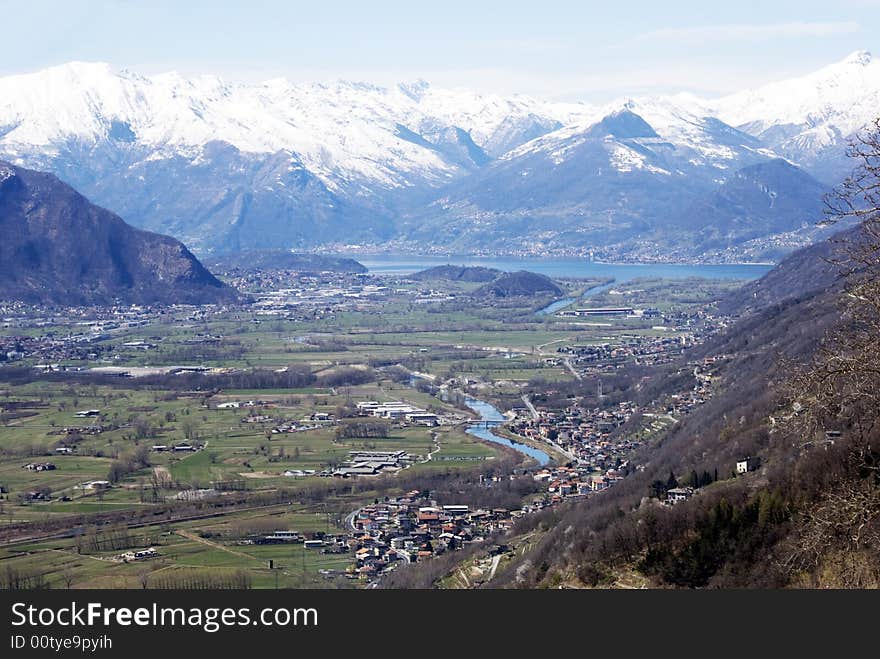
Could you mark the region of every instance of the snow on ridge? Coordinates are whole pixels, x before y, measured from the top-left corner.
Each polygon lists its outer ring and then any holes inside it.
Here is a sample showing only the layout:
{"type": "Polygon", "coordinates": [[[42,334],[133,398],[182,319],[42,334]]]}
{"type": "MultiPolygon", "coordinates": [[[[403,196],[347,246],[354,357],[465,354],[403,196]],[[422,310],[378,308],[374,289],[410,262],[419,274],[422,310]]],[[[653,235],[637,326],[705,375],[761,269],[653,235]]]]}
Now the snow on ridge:
{"type": "Polygon", "coordinates": [[[551,117],[563,123],[581,109],[577,104],[550,104],[523,97],[505,98],[465,91],[437,89],[422,81],[390,88],[359,82],[292,83],[282,77],[256,84],[230,83],[216,76],[185,77],[174,71],[146,77],[127,70],[115,72],[105,63],[74,62],[33,73],[0,78],[0,125],[15,126],[0,139],[0,149],[47,150],[70,139],[93,144],[108,139],[115,125],[130,130],[139,146],[164,152],[176,150],[186,153],[211,141],[225,141],[245,153],[264,154],[287,150],[295,151],[310,169],[336,171],[394,187],[405,183],[408,174],[440,181],[458,170],[432,149],[400,137],[396,126],[403,125],[418,135],[426,128],[457,127],[467,132],[478,145],[484,145],[504,121],[513,115],[551,117]]]}
{"type": "MultiPolygon", "coordinates": [[[[530,153],[545,153],[554,164],[561,164],[572,151],[584,141],[584,135],[603,120],[627,111],[643,119],[659,137],[655,138],[629,138],[646,146],[660,147],[665,143],[676,149],[685,149],[696,154],[690,159],[693,166],[706,163],[724,167],[726,161],[734,160],[739,154],[755,150],[749,143],[755,140],[716,119],[703,111],[701,105],[692,103],[696,97],[689,95],[649,97],[625,97],[584,113],[578,122],[541,136],[514,149],[502,156],[502,160],[512,160],[530,153]]],[[[667,170],[650,166],[644,163],[644,158],[627,147],[609,151],[613,163],[620,172],[643,168],[669,175],[667,170]]],[[[767,150],[771,158],[776,155],[767,150]]]]}
{"type": "Polygon", "coordinates": [[[0,78],[0,153],[53,155],[71,139],[88,146],[129,134],[146,159],[179,155],[196,160],[210,141],[226,142],[246,154],[295,153],[301,164],[331,188],[353,184],[396,188],[417,182],[442,183],[462,172],[456,160],[443,155],[441,144],[427,145],[399,130],[400,125],[427,141],[446,139],[454,127],[463,130],[478,146],[496,148],[491,154],[507,161],[531,152],[547,152],[555,162],[563,160],[584,132],[611,113],[628,110],[642,117],[670,146],[688,148],[696,161],[722,166],[742,151],[762,146],[748,143],[732,126],[741,126],[754,136],[772,125],[793,124],[802,128],[791,140],[802,149],[819,149],[865,126],[880,105],[880,63],[866,51],[857,51],[842,61],[808,75],[709,101],[687,93],[658,97],[626,98],[604,105],[552,102],[521,95],[484,94],[465,89],[436,87],[421,79],[386,87],[354,81],[292,82],[283,77],[245,85],[210,75],[187,77],[175,72],[144,76],[128,70],[115,71],[106,63],[72,62],[33,73],[0,78]]]}
{"type": "Polygon", "coordinates": [[[880,103],[880,61],[864,50],[856,51],[840,61],[803,76],[768,84],[757,88],[732,94],[706,104],[723,120],[736,125],[757,124],[765,128],[774,125],[802,126],[809,129],[825,125],[839,131],[841,135],[849,135],[861,129],[874,118],[880,103]]]}
{"type": "MultiPolygon", "coordinates": [[[[8,127],[0,140],[0,152],[51,154],[72,140],[82,144],[99,144],[114,137],[114,130],[132,136],[138,147],[146,151],[145,160],[166,158],[176,154],[195,160],[206,144],[213,141],[226,142],[245,154],[267,154],[288,151],[296,153],[306,168],[333,190],[358,180],[389,189],[412,185],[414,180],[438,184],[461,172],[458,165],[445,159],[438,150],[399,135],[398,126],[404,125],[416,135],[454,126],[468,132],[477,144],[484,144],[511,114],[547,113],[548,104],[528,100],[483,96],[472,92],[439,90],[423,81],[390,89],[359,82],[292,83],[282,77],[257,84],[230,83],[216,76],[185,77],[175,71],[146,77],[127,70],[116,72],[106,63],[73,62],[34,73],[0,78],[0,126],[8,127]]],[[[550,112],[565,117],[567,109],[550,112]]]]}

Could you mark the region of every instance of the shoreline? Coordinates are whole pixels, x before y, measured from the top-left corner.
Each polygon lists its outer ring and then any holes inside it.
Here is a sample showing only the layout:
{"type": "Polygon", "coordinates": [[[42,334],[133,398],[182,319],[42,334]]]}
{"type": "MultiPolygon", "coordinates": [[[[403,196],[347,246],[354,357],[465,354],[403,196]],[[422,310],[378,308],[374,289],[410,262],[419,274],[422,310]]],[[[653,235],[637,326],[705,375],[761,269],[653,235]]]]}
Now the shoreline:
{"type": "MultiPolygon", "coordinates": [[[[630,266],[639,267],[661,266],[684,267],[711,266],[725,267],[736,266],[752,266],[775,267],[780,262],[774,261],[637,261],[623,260],[619,261],[591,259],[587,256],[550,254],[545,255],[494,253],[489,254],[457,253],[443,254],[419,252],[397,252],[373,251],[366,252],[321,251],[319,252],[308,252],[318,255],[357,259],[367,257],[387,259],[410,259],[427,258],[439,260],[446,259],[462,259],[473,260],[478,259],[501,260],[542,261],[576,261],[603,266],[630,266]]],[[[446,263],[454,264],[453,260],[446,263]]]]}

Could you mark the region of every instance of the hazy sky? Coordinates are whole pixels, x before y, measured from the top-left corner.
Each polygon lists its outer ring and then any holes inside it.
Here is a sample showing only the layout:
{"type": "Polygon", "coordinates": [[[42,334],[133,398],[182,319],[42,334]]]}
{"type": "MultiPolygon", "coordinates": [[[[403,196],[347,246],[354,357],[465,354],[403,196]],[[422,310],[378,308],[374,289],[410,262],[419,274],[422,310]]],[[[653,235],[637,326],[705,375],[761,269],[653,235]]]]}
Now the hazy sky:
{"type": "Polygon", "coordinates": [[[257,81],[284,75],[294,81],[345,78],[383,83],[423,78],[437,84],[569,99],[600,101],[627,94],[691,91],[706,94],[721,93],[814,70],[860,48],[880,52],[880,0],[726,2],[686,1],[559,2],[554,0],[489,2],[450,0],[431,2],[338,2],[314,0],[309,2],[193,0],[135,2],[130,0],[0,0],[0,74],[21,73],[72,60],[101,61],[147,74],[176,70],[185,74],[214,73],[233,80],[257,81]]]}

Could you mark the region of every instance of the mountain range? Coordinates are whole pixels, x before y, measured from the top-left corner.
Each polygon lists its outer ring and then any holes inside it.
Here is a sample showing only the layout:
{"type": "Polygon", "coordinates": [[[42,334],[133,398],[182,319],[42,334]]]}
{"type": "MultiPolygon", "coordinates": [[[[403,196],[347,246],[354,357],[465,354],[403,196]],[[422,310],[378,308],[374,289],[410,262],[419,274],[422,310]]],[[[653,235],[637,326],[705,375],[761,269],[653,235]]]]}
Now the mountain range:
{"type": "Polygon", "coordinates": [[[378,248],[409,251],[591,253],[600,258],[655,260],[770,260],[825,235],[814,225],[822,216],[822,195],[846,174],[845,141],[872,121],[880,96],[880,62],[861,51],[812,74],[717,99],[704,99],[691,95],[626,99],[603,106],[437,88],[423,81],[387,87],[355,82],[295,83],[280,78],[256,84],[231,83],[213,76],[187,78],[175,73],[147,77],[104,64],[74,62],[33,73],[0,78],[0,156],[15,164],[49,171],[136,226],[173,235],[201,254],[268,248],[378,248]]]}

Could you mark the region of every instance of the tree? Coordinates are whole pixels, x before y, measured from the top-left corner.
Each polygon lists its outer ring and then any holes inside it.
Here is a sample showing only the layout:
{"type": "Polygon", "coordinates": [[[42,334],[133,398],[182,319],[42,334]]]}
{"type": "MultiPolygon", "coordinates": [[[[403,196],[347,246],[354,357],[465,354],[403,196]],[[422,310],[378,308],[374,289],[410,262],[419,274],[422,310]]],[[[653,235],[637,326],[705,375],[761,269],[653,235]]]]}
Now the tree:
{"type": "Polygon", "coordinates": [[[803,368],[791,382],[789,393],[796,411],[795,428],[802,437],[809,437],[818,431],[842,422],[852,425],[867,412],[880,409],[880,352],[876,348],[880,330],[880,118],[868,132],[858,135],[850,147],[849,154],[857,163],[854,172],[826,200],[826,222],[832,224],[855,219],[860,222],[858,229],[839,241],[841,248],[835,259],[844,281],[840,302],[842,309],[842,322],[826,337],[810,364],[803,368]]]}
{"type": "Polygon", "coordinates": [[[192,419],[188,418],[182,422],[181,426],[184,436],[188,440],[193,440],[196,436],[196,424],[192,419]]]}
{"type": "Polygon", "coordinates": [[[143,416],[139,416],[133,421],[132,425],[137,439],[145,439],[154,435],[154,430],[150,420],[143,416]]]}
{"type": "Polygon", "coordinates": [[[665,483],[661,480],[657,479],[652,482],[650,486],[650,491],[651,497],[659,499],[663,498],[665,496],[668,489],[665,483]]]}
{"type": "MultiPolygon", "coordinates": [[[[867,131],[858,135],[849,147],[849,156],[857,162],[854,171],[826,200],[828,224],[857,220],[858,226],[838,240],[841,247],[835,259],[842,277],[839,301],[841,320],[825,337],[809,362],[797,369],[787,386],[788,403],[792,412],[786,428],[803,447],[824,443],[826,448],[838,439],[823,433],[831,430],[845,429],[840,450],[846,453],[846,467],[836,476],[834,484],[801,513],[804,530],[793,543],[783,565],[792,572],[817,567],[833,546],[845,557],[870,556],[865,562],[877,569],[876,548],[880,542],[880,453],[876,452],[880,402],[880,297],[880,118],[867,131]]],[[[840,570],[843,587],[866,587],[853,570],[840,570]]],[[[780,513],[768,501],[763,512],[765,517],[771,518],[780,513]]]]}
{"type": "Polygon", "coordinates": [[[145,590],[149,587],[149,583],[151,571],[149,568],[142,568],[138,573],[138,581],[141,588],[145,590]]]}
{"type": "Polygon", "coordinates": [[[66,589],[70,590],[74,581],[74,574],[72,569],[68,566],[62,570],[61,577],[66,589]]]}

